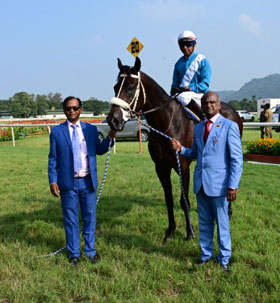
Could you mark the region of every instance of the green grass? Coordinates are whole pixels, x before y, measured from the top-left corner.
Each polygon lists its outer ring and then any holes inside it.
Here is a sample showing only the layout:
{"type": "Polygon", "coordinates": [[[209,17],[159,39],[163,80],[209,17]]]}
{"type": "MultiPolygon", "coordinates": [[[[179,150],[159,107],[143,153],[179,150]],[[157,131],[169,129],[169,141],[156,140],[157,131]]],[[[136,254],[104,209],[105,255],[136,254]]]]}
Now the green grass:
{"type": "MultiPolygon", "coordinates": [[[[244,163],[244,171],[237,201],[233,205],[234,212],[231,224],[233,251],[231,274],[226,276],[215,262],[198,268],[195,264],[199,258],[197,209],[194,194],[190,192],[191,208],[191,217],[197,239],[188,242],[184,241],[185,231],[184,216],[179,204],[180,189],[178,175],[172,173],[175,202],[175,216],[177,227],[175,238],[165,245],[161,244],[167,224],[167,214],[161,186],[155,172],[153,163],[147,151],[147,143],[143,144],[143,153],[138,155],[138,142],[117,142],[117,153],[111,155],[107,180],[98,206],[96,246],[102,261],[96,265],[90,264],[83,254],[79,267],[74,268],[69,265],[66,251],[54,257],[42,258],[40,256],[56,250],[65,244],[65,240],[60,201],[52,196],[49,191],[47,175],[48,135],[32,137],[17,141],[15,147],[9,142],[0,143],[0,173],[1,179],[0,198],[0,303],[17,302],[184,302],[280,302],[280,275],[279,246],[280,240],[279,185],[280,173],[279,166],[267,166],[244,163]]],[[[244,150],[247,141],[259,138],[260,130],[244,130],[243,145],[244,150]]],[[[98,157],[99,179],[101,183],[106,155],[98,157]]]]}

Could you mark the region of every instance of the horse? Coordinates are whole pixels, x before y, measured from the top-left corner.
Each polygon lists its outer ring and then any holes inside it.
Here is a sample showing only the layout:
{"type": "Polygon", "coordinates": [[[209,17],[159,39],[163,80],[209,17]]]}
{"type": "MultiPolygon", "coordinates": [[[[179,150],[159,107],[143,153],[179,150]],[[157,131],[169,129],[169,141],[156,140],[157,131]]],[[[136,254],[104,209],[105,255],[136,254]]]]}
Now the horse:
{"type": "MultiPolygon", "coordinates": [[[[186,118],[186,113],[181,104],[176,100],[172,98],[150,77],[140,70],[141,66],[140,58],[136,57],[134,66],[130,67],[122,64],[120,58],[118,61],[119,74],[114,89],[116,97],[111,100],[111,108],[106,120],[112,129],[118,131],[122,130],[125,123],[129,116],[144,114],[147,122],[150,126],[169,137],[177,139],[185,146],[192,148],[193,140],[194,127],[197,122],[191,118],[186,118]]],[[[176,160],[176,152],[172,148],[171,140],[163,136],[156,132],[151,131],[149,135],[148,149],[151,157],[155,165],[155,170],[163,188],[168,216],[168,225],[163,240],[163,244],[170,238],[174,237],[176,226],[173,209],[174,205],[171,180],[171,170],[174,169],[178,173],[178,166],[176,160]]],[[[184,212],[186,220],[186,239],[195,238],[189,216],[190,202],[188,196],[189,191],[190,169],[191,160],[186,158],[180,157],[182,184],[183,188],[180,201],[181,207],[184,212]],[[184,200],[183,190],[186,194],[184,200]]],[[[222,102],[222,107],[220,113],[227,118],[233,120],[238,124],[241,135],[243,130],[243,124],[238,114],[228,105],[222,102]]]]}

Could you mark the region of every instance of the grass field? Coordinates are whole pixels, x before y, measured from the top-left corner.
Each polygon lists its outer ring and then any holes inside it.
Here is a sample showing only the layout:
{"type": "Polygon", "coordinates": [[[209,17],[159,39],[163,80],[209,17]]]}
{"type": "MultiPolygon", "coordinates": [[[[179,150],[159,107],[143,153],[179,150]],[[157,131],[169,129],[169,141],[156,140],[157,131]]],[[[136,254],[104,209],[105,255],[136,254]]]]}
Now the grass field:
{"type": "MultiPolygon", "coordinates": [[[[43,258],[39,257],[56,250],[65,244],[65,238],[60,204],[59,200],[51,196],[48,185],[47,173],[48,135],[40,135],[17,141],[15,147],[9,142],[0,143],[0,175],[1,179],[0,198],[0,303],[21,302],[152,302],[280,302],[280,271],[279,250],[280,236],[279,188],[280,170],[279,166],[269,166],[244,163],[244,171],[237,201],[233,205],[233,217],[231,223],[233,254],[230,274],[226,275],[215,261],[199,268],[195,265],[199,258],[197,209],[194,194],[190,192],[191,208],[191,217],[196,236],[194,240],[184,241],[185,231],[184,217],[179,205],[179,177],[172,173],[175,202],[175,216],[177,227],[175,238],[165,245],[161,244],[167,224],[167,214],[161,187],[155,173],[153,164],[147,151],[147,144],[143,144],[143,153],[138,155],[138,142],[117,142],[117,153],[111,155],[107,180],[98,206],[96,246],[102,261],[96,265],[91,265],[83,254],[78,268],[71,267],[68,262],[66,250],[55,257],[43,258]]],[[[259,130],[245,130],[243,138],[244,149],[247,141],[256,139],[259,135],[259,130]]],[[[100,183],[102,179],[106,154],[98,159],[100,183]]]]}

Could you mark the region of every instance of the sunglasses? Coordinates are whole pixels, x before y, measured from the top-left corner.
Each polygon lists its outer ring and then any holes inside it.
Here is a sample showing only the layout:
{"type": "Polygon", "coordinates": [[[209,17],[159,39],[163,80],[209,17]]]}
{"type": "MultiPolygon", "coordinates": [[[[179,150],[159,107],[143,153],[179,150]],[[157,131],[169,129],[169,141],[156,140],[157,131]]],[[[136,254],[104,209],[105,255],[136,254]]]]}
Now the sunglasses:
{"type": "Polygon", "coordinates": [[[78,106],[74,106],[72,107],[68,106],[70,107],[66,106],[65,109],[66,113],[67,112],[71,111],[72,108],[74,111],[77,111],[81,108],[78,106]]]}
{"type": "Polygon", "coordinates": [[[195,41],[181,41],[180,43],[179,41],[180,48],[182,48],[186,46],[188,48],[193,47],[191,46],[195,45],[195,41]]]}

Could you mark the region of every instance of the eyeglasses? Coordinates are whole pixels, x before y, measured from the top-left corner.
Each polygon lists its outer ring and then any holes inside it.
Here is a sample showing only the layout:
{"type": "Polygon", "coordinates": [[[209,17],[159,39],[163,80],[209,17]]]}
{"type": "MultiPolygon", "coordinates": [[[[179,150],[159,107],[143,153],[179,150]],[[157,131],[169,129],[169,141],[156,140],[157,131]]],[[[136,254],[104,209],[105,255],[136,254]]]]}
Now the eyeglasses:
{"type": "Polygon", "coordinates": [[[193,46],[194,44],[195,46],[195,41],[180,41],[179,44],[180,48],[186,47],[189,48],[193,46]]]}
{"type": "Polygon", "coordinates": [[[71,106],[67,107],[69,106],[65,107],[65,111],[67,112],[71,111],[72,108],[74,111],[77,111],[81,108],[78,106],[69,107],[71,106]]]}

